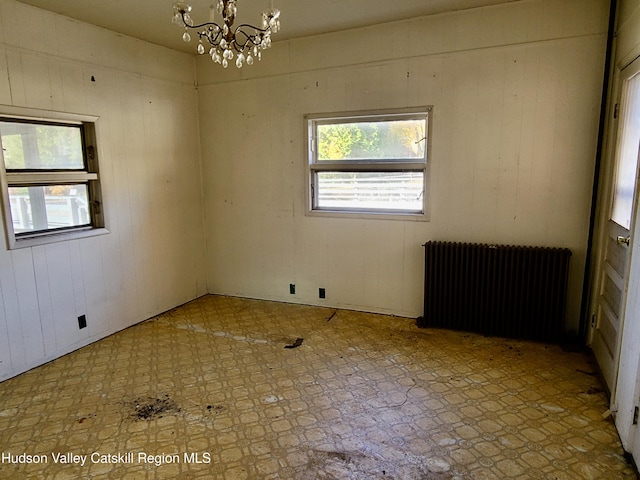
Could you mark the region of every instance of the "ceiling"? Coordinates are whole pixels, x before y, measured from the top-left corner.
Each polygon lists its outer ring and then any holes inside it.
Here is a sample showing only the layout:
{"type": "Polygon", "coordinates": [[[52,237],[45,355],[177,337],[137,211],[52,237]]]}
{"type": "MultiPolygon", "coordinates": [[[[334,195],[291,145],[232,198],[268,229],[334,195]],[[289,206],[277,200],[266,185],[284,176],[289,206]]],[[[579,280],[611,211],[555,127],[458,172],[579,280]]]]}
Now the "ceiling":
{"type": "MultiPolygon", "coordinates": [[[[260,24],[260,13],[272,5],[281,10],[281,31],[274,37],[275,41],[330,32],[422,16],[511,2],[520,0],[238,0],[238,15],[235,23],[260,24]]],[[[18,0],[24,3],[67,16],[123,34],[187,53],[195,53],[195,41],[187,44],[181,40],[181,29],[171,23],[173,0],[18,0]]],[[[216,0],[190,0],[193,7],[192,16],[196,22],[204,22],[209,18],[209,6],[216,0]]]]}

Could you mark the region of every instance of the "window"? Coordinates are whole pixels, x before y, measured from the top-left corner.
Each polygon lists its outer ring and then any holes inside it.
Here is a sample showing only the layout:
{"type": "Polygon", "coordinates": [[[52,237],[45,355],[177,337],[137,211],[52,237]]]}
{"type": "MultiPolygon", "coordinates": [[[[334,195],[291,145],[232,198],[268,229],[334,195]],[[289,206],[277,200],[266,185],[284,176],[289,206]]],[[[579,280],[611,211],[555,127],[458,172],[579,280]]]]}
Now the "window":
{"type": "Polygon", "coordinates": [[[336,114],[332,115],[306,115],[308,141],[309,213],[322,215],[347,214],[358,216],[369,214],[401,218],[415,217],[426,220],[427,205],[426,196],[428,183],[429,119],[430,107],[411,110],[336,114]]]}
{"type": "Polygon", "coordinates": [[[0,107],[0,142],[2,149],[2,192],[6,235],[9,248],[28,246],[101,233],[105,233],[98,172],[95,124],[96,117],[80,116],[5,107],[0,107]]]}

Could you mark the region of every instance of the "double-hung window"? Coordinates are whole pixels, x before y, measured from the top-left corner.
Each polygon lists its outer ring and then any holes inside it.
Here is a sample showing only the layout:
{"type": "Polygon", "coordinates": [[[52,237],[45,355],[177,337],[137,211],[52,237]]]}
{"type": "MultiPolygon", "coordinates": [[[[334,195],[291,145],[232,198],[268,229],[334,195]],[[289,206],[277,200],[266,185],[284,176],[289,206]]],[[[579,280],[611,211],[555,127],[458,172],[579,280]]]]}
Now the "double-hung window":
{"type": "Polygon", "coordinates": [[[97,117],[82,116],[4,107],[0,107],[0,138],[3,167],[1,176],[5,231],[9,248],[35,245],[105,232],[98,172],[95,124],[97,117]]]}
{"type": "Polygon", "coordinates": [[[308,212],[312,215],[345,215],[349,216],[382,215],[386,217],[403,218],[413,217],[427,221],[429,129],[431,107],[416,109],[306,116],[308,155],[308,212]]]}

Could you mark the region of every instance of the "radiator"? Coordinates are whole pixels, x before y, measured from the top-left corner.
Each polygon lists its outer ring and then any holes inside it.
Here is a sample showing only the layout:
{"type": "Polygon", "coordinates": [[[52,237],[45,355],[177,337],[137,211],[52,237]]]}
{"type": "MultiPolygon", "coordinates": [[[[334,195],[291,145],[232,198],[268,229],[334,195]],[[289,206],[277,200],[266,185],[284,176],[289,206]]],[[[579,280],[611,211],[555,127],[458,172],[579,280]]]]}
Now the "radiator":
{"type": "Polygon", "coordinates": [[[424,316],[418,319],[419,327],[433,327],[474,332],[488,335],[556,343],[560,341],[564,330],[569,264],[571,251],[565,248],[557,248],[493,245],[430,241],[425,244],[425,267],[424,316]]]}

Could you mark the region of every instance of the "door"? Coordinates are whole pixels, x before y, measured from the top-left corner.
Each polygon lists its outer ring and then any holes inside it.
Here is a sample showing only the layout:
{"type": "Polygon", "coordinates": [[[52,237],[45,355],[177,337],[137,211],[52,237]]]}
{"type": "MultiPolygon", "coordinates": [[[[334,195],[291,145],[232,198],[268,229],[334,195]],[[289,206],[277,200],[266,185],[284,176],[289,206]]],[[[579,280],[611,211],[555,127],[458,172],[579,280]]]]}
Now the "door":
{"type": "MultiPolygon", "coordinates": [[[[640,351],[638,347],[640,343],[640,253],[640,203],[636,199],[637,208],[634,216],[631,248],[632,250],[629,262],[627,292],[623,314],[624,322],[619,357],[615,396],[612,400],[612,408],[616,413],[614,419],[624,450],[631,453],[636,463],[640,462],[640,430],[637,426],[640,414],[640,351]]],[[[636,187],[636,195],[640,195],[636,187]]]]}
{"type": "Polygon", "coordinates": [[[614,168],[611,177],[611,184],[606,221],[603,228],[601,245],[599,251],[599,269],[595,302],[595,316],[591,334],[591,345],[610,393],[614,397],[619,364],[622,329],[628,282],[632,221],[635,206],[636,176],[640,146],[640,61],[636,61],[621,72],[622,85],[618,117],[618,137],[614,153],[614,168]]]}

